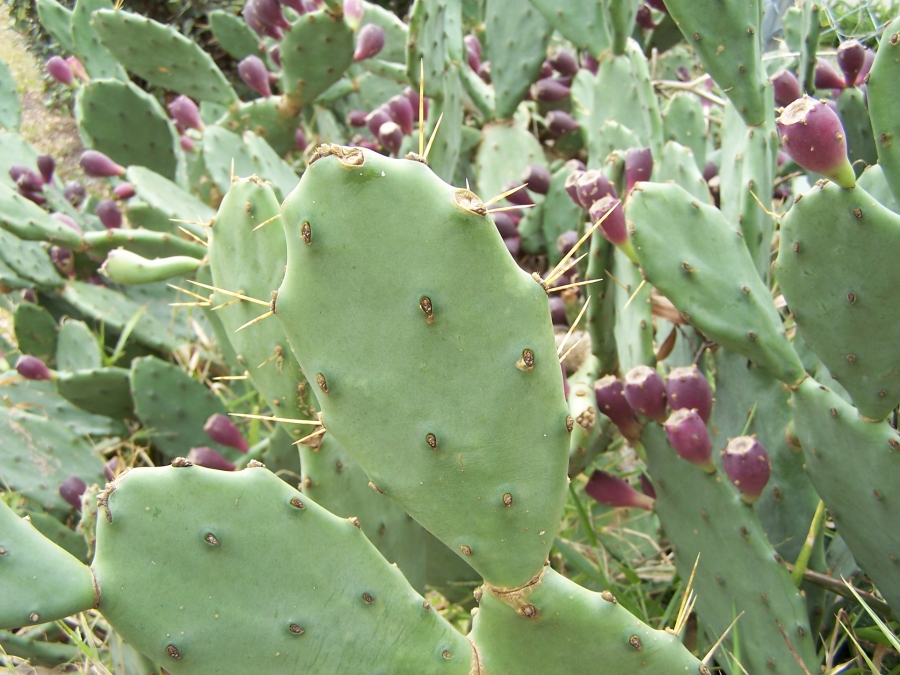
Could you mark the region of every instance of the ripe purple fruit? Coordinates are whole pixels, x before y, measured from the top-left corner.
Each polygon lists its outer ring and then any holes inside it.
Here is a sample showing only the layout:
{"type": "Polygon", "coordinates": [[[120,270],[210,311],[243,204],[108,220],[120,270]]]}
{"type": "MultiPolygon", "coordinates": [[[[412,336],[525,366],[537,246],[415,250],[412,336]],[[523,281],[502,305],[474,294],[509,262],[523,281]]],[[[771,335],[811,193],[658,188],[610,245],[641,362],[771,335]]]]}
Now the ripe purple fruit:
{"type": "Polygon", "coordinates": [[[96,214],[105,228],[110,230],[120,228],[122,224],[122,214],[115,202],[106,198],[99,203],[96,210],[96,214]]]}
{"type": "Polygon", "coordinates": [[[392,121],[391,117],[384,106],[382,106],[374,110],[366,116],[365,120],[366,126],[370,133],[376,138],[382,125],[392,121]]]}
{"type": "Polygon", "coordinates": [[[501,193],[506,192],[515,188],[520,187],[517,191],[510,194],[505,199],[512,204],[519,206],[529,206],[534,204],[526,189],[521,187],[523,183],[514,181],[510,181],[501,187],[501,193]]]}
{"type": "Polygon", "coordinates": [[[645,4],[638,8],[635,20],[637,25],[646,30],[651,30],[657,28],[658,26],[653,19],[652,13],[649,7],[645,4]]]}
{"type": "Polygon", "coordinates": [[[805,169],[822,174],[842,187],[849,189],[855,187],[855,175],[848,158],[844,130],[839,118],[831,108],[807,96],[791,103],[782,113],[776,122],[784,149],[796,163],[805,169]]]}
{"type": "Polygon", "coordinates": [[[197,447],[190,450],[188,454],[187,459],[199,466],[212,469],[224,471],[234,471],[236,466],[214,449],[207,447],[197,447]]]}
{"type": "Polygon", "coordinates": [[[85,173],[93,177],[101,177],[122,176],[126,172],[125,168],[115,162],[103,153],[93,150],[87,150],[82,155],[80,159],[80,164],[85,173]]]}
{"type": "Polygon", "coordinates": [[[179,95],[168,104],[168,109],[171,116],[183,129],[192,128],[200,131],[204,128],[199,109],[193,100],[183,95],[179,95]]]}
{"type": "Polygon", "coordinates": [[[269,74],[262,60],[258,57],[254,55],[249,55],[239,62],[237,68],[239,76],[248,87],[266,98],[271,97],[271,90],[269,80],[269,74]]]}
{"type": "Polygon", "coordinates": [[[17,361],[15,367],[18,373],[23,377],[30,380],[53,380],[53,374],[45,364],[39,359],[30,355],[21,355],[17,361]]]}
{"type": "Polygon", "coordinates": [[[74,82],[74,75],[72,70],[66,60],[59,56],[54,56],[47,60],[45,65],[47,72],[53,79],[62,84],[69,86],[74,82]]]}
{"type": "Polygon", "coordinates": [[[708,380],[695,365],[671,369],[666,380],[666,393],[671,410],[690,409],[695,409],[705,424],[708,422],[711,414],[713,401],[711,389],[708,380]]]}
{"type": "Polygon", "coordinates": [[[562,75],[574,75],[578,72],[579,68],[577,60],[573,54],[567,50],[560,48],[554,51],[548,59],[550,65],[554,70],[562,75]]]}
{"type": "Polygon", "coordinates": [[[679,409],[672,413],[665,422],[664,426],[669,442],[676,451],[678,455],[689,462],[698,466],[708,473],[714,473],[716,469],[711,457],[712,453],[712,447],[708,431],[705,423],[695,410],[687,409],[679,409]]]}
{"type": "Polygon", "coordinates": [[[382,49],[385,43],[385,32],[382,27],[374,24],[365,24],[359,31],[355,50],[353,56],[353,60],[357,62],[376,56],[382,49]]]}
{"type": "Polygon", "coordinates": [[[566,326],[569,324],[565,309],[565,301],[557,294],[549,295],[549,302],[551,321],[554,326],[566,326]]]}
{"type": "Polygon", "coordinates": [[[298,126],[295,132],[294,148],[302,151],[306,149],[308,142],[304,132],[303,128],[298,126]]]}
{"type": "Polygon", "coordinates": [[[37,167],[45,184],[51,184],[53,180],[53,176],[55,171],[55,162],[52,156],[48,154],[43,154],[37,157],[37,167]]]}
{"type": "Polygon", "coordinates": [[[65,214],[59,212],[51,213],[51,217],[65,224],[77,232],[82,234],[82,228],[69,216],[65,214]]]}
{"type": "Polygon", "coordinates": [[[403,133],[401,127],[392,120],[381,125],[379,129],[378,138],[385,149],[392,155],[397,155],[400,149],[403,139],[403,133]]]}
{"type": "Polygon", "coordinates": [[[349,126],[356,127],[362,127],[366,125],[366,117],[369,114],[362,110],[351,110],[347,115],[347,122],[349,126]]]}
{"type": "Polygon", "coordinates": [[[81,500],[82,496],[88,487],[82,479],[74,475],[70,475],[63,481],[58,490],[61,497],[74,508],[78,510],[82,508],[81,500]]]}
{"type": "Polygon", "coordinates": [[[741,436],[730,441],[722,454],[723,458],[723,467],[727,476],[740,492],[742,501],[748,504],[753,504],[759,497],[769,480],[771,469],[768,453],[761,443],[754,436],[741,436]]]}
{"type": "Polygon", "coordinates": [[[650,180],[653,167],[653,159],[650,148],[631,148],[626,152],[625,161],[626,195],[630,193],[634,185],[638,182],[650,180]]]}
{"type": "Polygon", "coordinates": [[[854,86],[857,80],[859,74],[865,64],[866,58],[866,47],[857,40],[852,39],[842,42],[837,50],[837,60],[840,68],[844,75],[844,80],[847,87],[854,86]]]}
{"type": "Polygon", "coordinates": [[[814,85],[816,89],[842,89],[846,86],[844,80],[827,61],[820,60],[817,63],[814,74],[814,85]]]}
{"type": "Polygon", "coordinates": [[[661,423],[666,420],[666,397],[664,384],[659,374],[655,369],[645,365],[640,365],[631,369],[625,376],[624,395],[633,410],[639,414],[661,423]]]}
{"type": "Polygon", "coordinates": [[[630,507],[652,510],[655,500],[647,495],[637,491],[626,481],[621,478],[600,470],[594,470],[585,488],[585,492],[599,503],[615,508],[630,507]]]}
{"type": "Polygon", "coordinates": [[[116,186],[113,191],[116,198],[120,200],[126,200],[132,198],[136,193],[132,184],[127,181],[116,186]]]}
{"type": "Polygon", "coordinates": [[[482,48],[480,41],[474,34],[467,34],[463,39],[466,51],[467,62],[469,66],[474,72],[478,73],[481,64],[482,48]]]}
{"type": "Polygon", "coordinates": [[[770,80],[773,86],[775,102],[780,107],[786,107],[799,98],[802,94],[799,82],[793,72],[783,69],[773,75],[770,80]]]}
{"type": "Polygon", "coordinates": [[[260,36],[270,37],[276,40],[281,40],[283,36],[282,30],[290,27],[282,12],[280,4],[275,0],[247,0],[241,12],[248,26],[260,36]]]}
{"type": "Polygon", "coordinates": [[[86,194],[84,186],[79,181],[68,181],[64,187],[64,196],[69,203],[76,207],[80,205],[86,194]]]}
{"type": "Polygon", "coordinates": [[[554,78],[549,77],[538,80],[532,87],[532,95],[534,100],[544,102],[557,102],[570,96],[570,88],[554,78]]]}
{"type": "Polygon", "coordinates": [[[629,239],[624,213],[621,202],[610,195],[606,195],[594,202],[589,209],[589,214],[592,224],[600,223],[599,230],[606,239],[622,250],[630,259],[636,263],[636,255],[629,239]]]}
{"type": "Polygon", "coordinates": [[[398,95],[391,98],[387,103],[388,111],[392,119],[399,126],[402,131],[403,135],[408,135],[413,134],[415,113],[411,103],[407,97],[402,95],[398,95]]]}
{"type": "Polygon", "coordinates": [[[633,443],[639,441],[641,436],[641,426],[633,409],[625,397],[623,384],[613,375],[608,375],[596,381],[594,387],[598,409],[612,421],[626,439],[633,443]]]}
{"type": "Polygon", "coordinates": [[[528,190],[537,194],[546,195],[549,190],[551,179],[552,178],[549,170],[542,166],[533,164],[526,167],[522,174],[522,180],[526,185],[528,190]]]}
{"type": "Polygon", "coordinates": [[[242,452],[247,452],[249,448],[248,444],[232,421],[227,416],[220,414],[214,414],[208,418],[204,426],[204,430],[210,438],[212,440],[222,445],[234,448],[242,452]]]}
{"type": "Polygon", "coordinates": [[[491,214],[494,223],[497,228],[499,233],[503,239],[512,238],[520,236],[516,226],[516,224],[507,212],[496,212],[491,214]]]}
{"type": "Polygon", "coordinates": [[[593,203],[601,199],[605,196],[609,195],[615,198],[617,197],[616,190],[610,181],[601,171],[592,169],[585,172],[580,176],[576,184],[577,198],[577,202],[586,210],[590,208],[593,203]]]}
{"type": "Polygon", "coordinates": [[[70,278],[74,278],[74,257],[71,250],[58,246],[50,246],[48,253],[51,261],[56,269],[64,276],[70,278]]]}
{"type": "Polygon", "coordinates": [[[554,110],[547,113],[545,118],[547,127],[551,133],[559,135],[571,132],[580,128],[580,124],[564,111],[558,110],[554,110]]]}

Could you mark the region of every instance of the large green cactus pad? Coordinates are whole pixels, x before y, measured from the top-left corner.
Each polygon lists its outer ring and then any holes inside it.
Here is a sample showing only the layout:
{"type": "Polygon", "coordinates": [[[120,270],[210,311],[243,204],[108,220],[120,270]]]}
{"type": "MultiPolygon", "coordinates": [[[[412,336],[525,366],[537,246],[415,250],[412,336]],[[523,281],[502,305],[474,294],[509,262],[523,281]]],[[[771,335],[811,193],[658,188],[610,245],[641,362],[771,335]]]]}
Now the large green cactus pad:
{"type": "Polygon", "coordinates": [[[888,24],[884,29],[878,51],[867,78],[867,97],[872,128],[876,145],[879,163],[883,168],[885,176],[896,199],[900,200],[900,91],[896,85],[900,73],[900,25],[895,21],[888,24]]]}
{"type": "Polygon", "coordinates": [[[557,31],[576,46],[589,52],[595,57],[606,51],[610,44],[610,39],[608,25],[609,19],[605,5],[595,0],[570,0],[562,4],[554,0],[529,0],[532,4],[557,31]]]}

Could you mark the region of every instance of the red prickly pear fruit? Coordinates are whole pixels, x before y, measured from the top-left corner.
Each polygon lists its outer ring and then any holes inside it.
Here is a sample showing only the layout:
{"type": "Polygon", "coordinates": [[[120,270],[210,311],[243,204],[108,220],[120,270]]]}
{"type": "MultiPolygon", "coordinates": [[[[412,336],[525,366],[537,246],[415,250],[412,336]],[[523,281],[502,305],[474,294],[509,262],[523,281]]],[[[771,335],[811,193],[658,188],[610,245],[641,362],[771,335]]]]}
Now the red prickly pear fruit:
{"type": "Polygon", "coordinates": [[[126,169],[101,152],[93,150],[87,150],[82,155],[80,159],[80,165],[87,175],[94,177],[104,177],[121,176],[125,174],[126,169]]]}
{"type": "Polygon", "coordinates": [[[384,106],[380,106],[368,114],[365,120],[366,126],[370,133],[376,138],[382,125],[392,121],[391,117],[384,106]]]}
{"type": "Polygon", "coordinates": [[[741,499],[747,504],[753,504],[759,497],[769,480],[771,469],[768,453],[762,444],[754,436],[741,436],[730,441],[722,454],[724,471],[730,480],[741,493],[741,499]]]}
{"type": "Polygon", "coordinates": [[[650,180],[653,167],[653,158],[650,148],[631,148],[626,152],[625,161],[626,195],[630,193],[634,185],[638,182],[650,180]]]}
{"type": "Polygon", "coordinates": [[[854,83],[857,87],[865,82],[865,79],[870,70],[875,58],[875,53],[873,50],[866,48],[864,55],[864,63],[854,83]]]}
{"type": "Polygon", "coordinates": [[[588,170],[581,175],[576,184],[577,196],[577,200],[585,210],[589,209],[593,203],[599,200],[603,197],[609,195],[615,198],[617,197],[616,190],[608,178],[600,170],[588,170]]]}
{"type": "Polygon", "coordinates": [[[360,110],[351,110],[347,115],[347,122],[349,126],[356,127],[362,127],[366,125],[366,118],[368,114],[364,111],[360,110]]]}
{"type": "Polygon", "coordinates": [[[276,40],[281,40],[283,36],[282,30],[290,27],[277,0],[247,0],[241,12],[250,28],[260,36],[270,37],[276,40]]]}
{"type": "Polygon", "coordinates": [[[516,191],[506,196],[506,200],[512,204],[519,206],[529,206],[535,204],[523,186],[524,183],[514,181],[510,181],[501,187],[501,193],[506,192],[515,188],[521,188],[516,191]]]}
{"type": "Polygon", "coordinates": [[[463,38],[465,47],[468,66],[475,72],[478,73],[481,64],[482,48],[480,41],[474,34],[468,34],[463,38]]]}
{"type": "Polygon", "coordinates": [[[866,58],[866,47],[857,40],[853,39],[842,42],[837,50],[837,57],[838,65],[844,75],[845,86],[850,87],[855,85],[859,74],[865,64],[866,58]]]}
{"type": "Polygon", "coordinates": [[[39,359],[30,355],[21,355],[17,361],[15,367],[19,375],[30,380],[53,380],[53,375],[49,368],[39,359]]]}
{"type": "Polygon", "coordinates": [[[414,122],[415,114],[412,105],[407,97],[402,95],[398,95],[391,98],[387,104],[389,114],[395,123],[399,126],[402,131],[403,135],[409,135],[413,133],[414,129],[414,122]]]}
{"type": "Polygon", "coordinates": [[[633,410],[639,414],[663,424],[666,419],[666,400],[665,387],[661,377],[655,369],[645,365],[640,365],[631,369],[625,376],[624,393],[626,399],[633,410]]]}
{"type": "Polygon", "coordinates": [[[114,480],[117,476],[126,470],[127,466],[121,458],[117,456],[113,456],[110,460],[108,460],[104,466],[103,473],[107,480],[110,481],[114,480]]]}
{"type": "Polygon", "coordinates": [[[74,56],[68,56],[65,60],[71,71],[75,76],[88,83],[91,79],[80,60],[74,56]]]}
{"type": "Polygon", "coordinates": [[[554,70],[562,75],[574,76],[578,71],[579,67],[578,61],[572,53],[565,49],[559,48],[554,51],[548,59],[550,65],[554,70]]]}
{"type": "Polygon", "coordinates": [[[625,397],[623,384],[613,375],[608,375],[595,382],[594,388],[598,409],[613,422],[625,438],[631,442],[639,441],[641,436],[641,426],[633,409],[625,397]]]}
{"type": "Polygon", "coordinates": [[[79,181],[68,181],[64,187],[64,196],[70,204],[76,207],[80,205],[86,194],[84,186],[79,181]]]}
{"type": "Polygon", "coordinates": [[[375,56],[383,49],[385,42],[385,32],[382,27],[374,24],[366,24],[360,28],[357,38],[356,47],[353,56],[353,60],[357,62],[371,58],[375,56]]]}
{"type": "Polygon", "coordinates": [[[653,499],[656,499],[656,492],[650,480],[643,472],[640,476],[640,480],[641,490],[644,494],[653,499]]]}
{"type": "Polygon", "coordinates": [[[241,79],[248,87],[266,98],[271,97],[271,90],[269,80],[269,74],[262,60],[258,56],[250,55],[240,61],[237,67],[238,73],[241,79]]]}
{"type": "Polygon", "coordinates": [[[185,152],[191,152],[195,151],[196,145],[194,140],[188,136],[184,135],[180,135],[180,144],[182,148],[185,152]]]}
{"type": "Polygon", "coordinates": [[[295,132],[294,149],[304,151],[308,145],[308,141],[305,135],[305,133],[302,127],[298,127],[295,132]]]}
{"type": "Polygon", "coordinates": [[[490,61],[485,61],[481,63],[477,72],[478,76],[487,84],[492,84],[490,61]]]}
{"type": "Polygon", "coordinates": [[[280,45],[275,45],[270,49],[269,54],[272,61],[278,68],[282,68],[282,64],[280,50],[280,45]]]}
{"type": "Polygon", "coordinates": [[[120,210],[114,201],[106,199],[101,201],[98,205],[96,210],[96,214],[106,229],[110,230],[120,228],[122,224],[122,215],[120,210]]]}
{"type": "MultiPolygon", "coordinates": [[[[407,87],[402,94],[409,99],[414,112],[414,121],[420,121],[419,116],[420,98],[418,92],[410,87],[407,87]]],[[[422,116],[426,121],[428,118],[428,113],[429,103],[426,97],[422,102],[422,116]]]]}
{"type": "Polygon", "coordinates": [[[657,10],[668,14],[668,11],[664,3],[664,0],[646,0],[646,4],[653,8],[657,10]]]}
{"type": "Polygon", "coordinates": [[[666,393],[671,410],[692,409],[696,411],[704,423],[708,423],[712,411],[713,399],[711,390],[708,380],[695,365],[671,369],[666,380],[666,393]]]}
{"type": "Polygon", "coordinates": [[[657,28],[658,26],[653,19],[652,13],[649,7],[645,4],[640,6],[637,11],[636,18],[635,20],[637,25],[646,30],[651,30],[657,28]]]}
{"type": "Polygon", "coordinates": [[[196,465],[211,469],[226,471],[234,471],[236,466],[214,449],[207,447],[199,447],[190,449],[187,458],[196,465]]]}
{"type": "Polygon", "coordinates": [[[168,104],[168,110],[173,119],[184,128],[192,128],[201,131],[204,127],[198,107],[193,100],[184,95],[179,95],[168,104]]]}
{"type": "Polygon", "coordinates": [[[40,192],[35,192],[24,189],[20,187],[18,189],[18,193],[36,204],[42,207],[47,201],[46,197],[40,192]]]}
{"type": "Polygon", "coordinates": [[[136,193],[132,184],[127,181],[116,186],[113,191],[116,198],[120,200],[126,200],[132,198],[136,193]]]}
{"type": "Polygon", "coordinates": [[[780,107],[786,107],[802,96],[801,88],[798,80],[794,73],[786,69],[782,69],[769,78],[773,87],[775,103],[780,107]]]}
{"type": "Polygon", "coordinates": [[[499,233],[503,239],[512,238],[520,236],[516,226],[516,224],[507,212],[497,212],[490,215],[499,233]]]}
{"type": "Polygon", "coordinates": [[[547,113],[545,119],[548,130],[553,134],[560,135],[580,129],[580,124],[565,111],[558,110],[554,110],[547,113]]]}
{"type": "Polygon", "coordinates": [[[51,214],[51,217],[65,224],[80,234],[83,232],[81,227],[69,216],[62,213],[56,212],[51,214]]]}
{"type": "Polygon", "coordinates": [[[403,138],[403,133],[401,127],[392,120],[381,125],[378,135],[379,140],[384,148],[392,155],[396,156],[400,149],[403,138]]]}
{"type": "Polygon", "coordinates": [[[249,446],[234,423],[227,416],[220,414],[214,414],[208,418],[204,426],[204,430],[210,438],[212,440],[222,445],[236,449],[242,452],[248,452],[249,446]]]}
{"type": "Polygon", "coordinates": [[[74,80],[74,74],[70,66],[65,59],[59,56],[52,56],[45,64],[46,71],[54,80],[64,85],[71,86],[74,80]]]}
{"type": "Polygon", "coordinates": [[[706,165],[702,174],[705,181],[708,182],[714,177],[718,176],[718,168],[716,164],[711,161],[707,161],[706,165]]]}
{"type": "Polygon", "coordinates": [[[560,255],[565,256],[573,248],[580,238],[578,232],[574,230],[567,230],[559,235],[556,241],[556,248],[560,255]]]}
{"type": "Polygon", "coordinates": [[[370,150],[374,152],[380,152],[379,144],[374,141],[357,134],[351,139],[350,146],[353,147],[358,147],[370,150]]]}
{"type": "Polygon", "coordinates": [[[556,102],[565,99],[569,96],[571,91],[569,87],[565,85],[558,80],[551,77],[539,79],[532,87],[532,95],[534,100],[542,102],[556,102]]]}
{"type": "Polygon", "coordinates": [[[545,195],[548,193],[552,177],[548,169],[542,166],[533,164],[526,167],[522,174],[522,181],[525,183],[528,190],[537,194],[545,195]]]}
{"type": "Polygon", "coordinates": [[[55,162],[52,156],[48,154],[43,154],[37,157],[37,167],[45,184],[52,184],[55,170],[55,162]]]}
{"type": "Polygon", "coordinates": [[[822,174],[844,188],[853,188],[856,184],[854,172],[847,155],[847,147],[844,130],[838,115],[828,106],[805,96],[791,104],[782,112],[776,122],[784,149],[795,162],[802,168],[822,174]]]}
{"type": "Polygon", "coordinates": [[[589,213],[592,224],[599,224],[599,229],[602,235],[629,257],[637,265],[637,257],[629,238],[622,203],[610,195],[605,195],[590,206],[589,213]]]}
{"type": "Polygon", "coordinates": [[[82,506],[81,502],[81,498],[88,487],[83,480],[75,475],[70,475],[63,481],[58,490],[60,496],[76,510],[81,510],[82,506]]]}
{"type": "Polygon", "coordinates": [[[647,495],[637,491],[625,480],[601,470],[595,470],[592,474],[585,487],[585,492],[599,503],[615,508],[626,507],[639,508],[652,511],[655,500],[647,495]]]}
{"type": "Polygon", "coordinates": [[[580,169],[576,169],[567,177],[564,186],[567,193],[575,204],[582,208],[586,208],[578,197],[578,193],[577,186],[578,182],[586,172],[580,169]]]}
{"type": "MultiPolygon", "coordinates": [[[[344,0],[343,5],[343,9],[345,20],[351,27],[355,31],[360,24],[364,14],[365,9],[362,0],[344,0]]],[[[296,0],[299,4],[301,0],[296,0]]]]}
{"type": "Polygon", "coordinates": [[[52,263],[59,272],[64,276],[70,278],[74,277],[74,257],[71,250],[54,245],[50,247],[48,252],[52,263]]]}
{"type": "Polygon", "coordinates": [[[14,165],[10,170],[10,175],[15,181],[17,186],[21,191],[28,192],[39,192],[43,191],[44,183],[43,179],[41,175],[21,165],[14,165]]]}
{"type": "Polygon", "coordinates": [[[582,64],[583,68],[584,68],[596,76],[598,73],[599,67],[599,63],[595,57],[588,53],[583,57],[582,64]]]}
{"type": "Polygon", "coordinates": [[[673,412],[665,422],[664,426],[669,442],[680,457],[700,467],[708,473],[712,473],[716,470],[711,458],[712,450],[711,442],[706,425],[694,409],[680,409],[673,412]]]}
{"type": "Polygon", "coordinates": [[[844,79],[840,76],[828,62],[819,59],[814,72],[814,85],[816,89],[835,89],[839,90],[845,87],[844,79]]]}
{"type": "Polygon", "coordinates": [[[554,326],[566,326],[569,324],[565,308],[565,301],[558,295],[551,295],[549,298],[549,304],[551,321],[554,326]]]}
{"type": "Polygon", "coordinates": [[[564,165],[565,168],[572,171],[586,171],[586,167],[584,163],[580,159],[574,158],[567,161],[564,165]]]}

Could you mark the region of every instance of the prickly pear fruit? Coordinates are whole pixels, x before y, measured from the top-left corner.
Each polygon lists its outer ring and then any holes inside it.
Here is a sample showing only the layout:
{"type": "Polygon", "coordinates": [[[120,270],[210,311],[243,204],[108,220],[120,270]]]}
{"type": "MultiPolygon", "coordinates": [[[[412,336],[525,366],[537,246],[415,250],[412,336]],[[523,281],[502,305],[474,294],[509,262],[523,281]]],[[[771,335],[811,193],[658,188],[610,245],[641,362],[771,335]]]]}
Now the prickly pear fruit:
{"type": "Polygon", "coordinates": [[[365,123],[367,128],[372,135],[377,139],[381,126],[384,124],[392,121],[391,116],[383,106],[374,110],[367,115],[365,119],[365,123]]]}
{"type": "Polygon", "coordinates": [[[570,88],[557,79],[553,78],[542,78],[536,82],[532,89],[532,95],[535,100],[550,103],[560,101],[569,97],[571,92],[570,88]]]}
{"type": "Polygon", "coordinates": [[[473,34],[468,34],[463,38],[466,52],[467,63],[474,72],[478,73],[481,63],[482,47],[478,37],[473,34]]]}
{"type": "Polygon", "coordinates": [[[843,127],[836,113],[826,105],[806,96],[791,103],[776,120],[783,147],[795,162],[805,169],[822,174],[844,188],[853,188],[856,182],[854,172],[847,155],[847,146],[843,127]]]}
{"type": "Polygon", "coordinates": [[[639,441],[641,436],[641,427],[633,409],[625,397],[623,383],[613,375],[607,375],[594,383],[595,396],[599,410],[613,422],[625,438],[632,442],[639,441]]]}
{"type": "Polygon", "coordinates": [[[816,89],[841,89],[845,87],[845,82],[829,63],[825,61],[819,60],[816,66],[814,76],[814,85],[816,89]]]}
{"type": "Polygon", "coordinates": [[[414,119],[416,114],[409,99],[406,96],[398,95],[391,98],[387,103],[389,113],[393,120],[400,128],[405,136],[413,133],[414,127],[414,119]]]}
{"type": "Polygon", "coordinates": [[[196,465],[212,469],[224,471],[234,471],[236,466],[214,449],[207,447],[197,447],[190,450],[188,454],[187,459],[196,465]]]}
{"type": "Polygon", "coordinates": [[[664,426],[669,442],[679,455],[687,461],[700,467],[708,473],[715,473],[715,467],[711,458],[712,449],[710,437],[705,423],[696,411],[682,408],[672,413],[666,421],[664,426]]]}
{"type": "Polygon", "coordinates": [[[655,369],[645,365],[640,365],[631,369],[625,376],[624,395],[632,409],[637,413],[661,423],[666,421],[666,397],[665,386],[659,374],[655,369]]]}
{"type": "Polygon", "coordinates": [[[637,182],[650,180],[653,167],[653,160],[650,148],[631,148],[626,152],[625,161],[626,194],[630,193],[633,187],[637,182]]]}
{"type": "Polygon", "coordinates": [[[705,424],[709,421],[713,402],[711,389],[708,380],[695,365],[671,369],[666,380],[666,392],[669,406],[673,411],[683,409],[695,409],[705,424]]]}
{"type": "Polygon", "coordinates": [[[864,66],[866,61],[866,47],[854,38],[841,43],[837,50],[837,60],[840,68],[844,75],[845,83],[848,88],[855,85],[858,75],[864,66]]]}
{"type": "Polygon", "coordinates": [[[782,69],[769,78],[773,87],[775,100],[776,104],[781,107],[786,107],[802,96],[800,84],[794,73],[788,70],[782,69]]]}
{"type": "Polygon", "coordinates": [[[204,426],[204,430],[210,438],[212,440],[222,445],[234,448],[242,452],[248,452],[249,446],[234,423],[227,416],[217,413],[210,416],[204,426]]]}
{"type": "Polygon", "coordinates": [[[353,56],[353,60],[357,62],[371,58],[377,55],[383,49],[385,42],[385,32],[382,27],[374,24],[366,24],[359,30],[356,47],[353,56]]]}
{"type": "Polygon", "coordinates": [[[547,113],[545,118],[548,130],[552,133],[559,135],[571,132],[580,128],[580,124],[566,112],[561,110],[554,110],[547,113]]]}
{"type": "Polygon", "coordinates": [[[381,125],[378,134],[378,139],[387,151],[391,154],[396,156],[400,149],[403,138],[403,132],[400,126],[392,120],[381,125]]]}
{"type": "Polygon", "coordinates": [[[771,469],[768,453],[761,443],[754,436],[742,436],[729,441],[723,453],[723,466],[725,473],[741,493],[741,500],[748,504],[753,504],[760,496],[770,477],[771,469]]]}
{"type": "Polygon", "coordinates": [[[637,258],[629,238],[623,209],[620,201],[609,194],[591,204],[589,211],[591,222],[595,224],[600,223],[599,228],[604,237],[620,249],[637,265],[637,258]]]}
{"type": "Polygon", "coordinates": [[[40,173],[45,184],[51,184],[53,180],[53,176],[55,171],[55,162],[52,156],[48,154],[42,154],[37,159],[37,165],[40,173]]]}
{"type": "Polygon", "coordinates": [[[506,197],[506,200],[512,204],[519,206],[530,206],[535,203],[528,194],[527,190],[521,187],[523,183],[512,181],[503,185],[500,192],[505,192],[517,188],[521,188],[506,197]]]}
{"type": "Polygon", "coordinates": [[[531,164],[522,172],[522,181],[526,186],[529,191],[539,194],[546,195],[549,190],[551,179],[551,175],[548,169],[539,165],[531,164]]]}
{"type": "Polygon", "coordinates": [[[584,209],[589,209],[593,203],[599,200],[606,195],[610,195],[615,198],[617,196],[615,188],[606,176],[600,170],[588,170],[579,177],[576,184],[577,195],[577,199],[584,209]]]}
{"type": "Polygon", "coordinates": [[[204,126],[201,118],[199,109],[192,99],[184,95],[179,95],[168,104],[168,109],[173,119],[182,127],[186,129],[191,128],[198,130],[202,130],[204,126]]]}
{"type": "Polygon", "coordinates": [[[112,190],[116,198],[120,200],[128,200],[136,194],[134,187],[131,183],[127,182],[118,185],[112,190]]]}
{"type": "Polygon", "coordinates": [[[84,186],[79,181],[68,181],[64,187],[64,196],[69,203],[76,207],[80,205],[86,194],[84,186]]]}
{"type": "Polygon", "coordinates": [[[118,164],[101,152],[92,150],[87,150],[81,155],[80,164],[82,168],[89,176],[96,177],[102,177],[121,176],[125,174],[126,169],[118,164]]]}
{"type": "Polygon", "coordinates": [[[572,53],[565,49],[559,48],[552,53],[548,59],[549,63],[554,70],[564,76],[573,76],[579,71],[579,66],[576,58],[572,53]]]}
{"type": "Polygon", "coordinates": [[[49,368],[38,358],[30,355],[21,355],[18,360],[15,367],[18,373],[23,377],[30,380],[52,380],[53,376],[49,368]]]}
{"type": "Polygon", "coordinates": [[[106,228],[110,230],[120,228],[122,224],[122,214],[115,202],[112,200],[104,199],[98,205],[96,211],[97,216],[106,228]]]}
{"type": "Polygon", "coordinates": [[[74,75],[68,63],[61,56],[53,56],[46,62],[45,66],[48,74],[56,81],[67,86],[72,84],[74,80],[74,75]]]}
{"type": "Polygon", "coordinates": [[[288,29],[290,25],[285,19],[280,6],[276,0],[248,0],[242,9],[242,13],[249,27],[260,36],[270,37],[277,40],[281,40],[283,36],[282,29],[288,29]]]}
{"type": "Polygon", "coordinates": [[[601,470],[594,470],[585,488],[585,492],[599,503],[616,508],[621,507],[634,507],[652,511],[655,500],[647,495],[637,491],[625,480],[601,470]]]}
{"type": "Polygon", "coordinates": [[[88,487],[83,480],[75,475],[71,475],[63,481],[59,488],[59,495],[74,508],[81,511],[81,497],[88,487]]]}
{"type": "Polygon", "coordinates": [[[262,60],[258,57],[254,55],[250,55],[239,61],[237,69],[239,75],[244,83],[250,88],[264,97],[268,98],[272,96],[269,80],[269,74],[262,60]]]}

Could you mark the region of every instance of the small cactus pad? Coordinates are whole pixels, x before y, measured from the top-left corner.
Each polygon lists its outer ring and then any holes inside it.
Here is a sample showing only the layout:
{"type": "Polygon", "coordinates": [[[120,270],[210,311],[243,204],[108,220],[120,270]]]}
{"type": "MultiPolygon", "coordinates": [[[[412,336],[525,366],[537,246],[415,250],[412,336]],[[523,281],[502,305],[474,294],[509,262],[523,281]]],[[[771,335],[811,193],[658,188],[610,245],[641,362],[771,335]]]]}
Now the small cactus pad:
{"type": "Polygon", "coordinates": [[[531,579],[547,556],[564,502],[568,438],[565,401],[545,291],[509,255],[481,200],[474,193],[446,185],[419,161],[391,159],[355,148],[322,145],[282,210],[288,246],[288,270],[277,299],[276,312],[320,402],[326,427],[356,458],[374,483],[495,585],[514,586],[531,579]]]}
{"type": "Polygon", "coordinates": [[[93,413],[106,415],[115,418],[130,418],[134,416],[132,396],[130,391],[129,370],[115,367],[107,367],[87,370],[79,370],[74,372],[60,373],[57,385],[60,394],[78,407],[93,413]]]}
{"type": "Polygon", "coordinates": [[[884,29],[879,48],[866,80],[869,111],[879,161],[895,198],[900,200],[900,136],[900,91],[897,86],[897,82],[900,77],[900,21],[890,22],[884,29]]]}
{"type": "Polygon", "coordinates": [[[99,609],[124,639],[175,675],[225,672],[306,673],[424,673],[469,674],[474,651],[466,640],[409,586],[400,571],[387,563],[352,522],[332,515],[263,468],[255,467],[231,474],[191,465],[132,470],[115,481],[101,506],[93,568],[103,595],[99,609]]]}
{"type": "Polygon", "coordinates": [[[851,396],[862,415],[872,419],[884,419],[900,400],[900,357],[888,340],[859,340],[860,326],[873,335],[891,335],[900,330],[900,320],[892,299],[900,279],[894,264],[896,251],[900,245],[900,218],[859,187],[848,191],[833,184],[820,184],[797,200],[783,222],[776,271],[779,282],[802,335],[812,349],[851,396]]]}
{"type": "Polygon", "coordinates": [[[577,47],[597,56],[607,50],[610,44],[610,40],[606,10],[604,5],[593,0],[569,0],[563,4],[555,0],[530,0],[530,2],[558,32],[577,47]]]}

